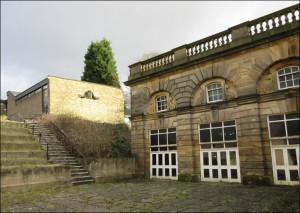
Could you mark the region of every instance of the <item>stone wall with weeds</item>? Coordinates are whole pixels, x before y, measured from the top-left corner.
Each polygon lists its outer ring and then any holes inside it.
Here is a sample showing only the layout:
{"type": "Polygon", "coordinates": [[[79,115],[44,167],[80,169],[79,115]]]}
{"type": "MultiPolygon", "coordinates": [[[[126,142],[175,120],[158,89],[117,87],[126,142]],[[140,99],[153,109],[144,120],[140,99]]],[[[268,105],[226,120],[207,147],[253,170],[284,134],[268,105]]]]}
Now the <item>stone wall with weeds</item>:
{"type": "Polygon", "coordinates": [[[90,159],[105,158],[112,158],[129,157],[131,156],[130,137],[130,131],[129,127],[125,124],[119,124],[99,123],[94,121],[86,120],[78,116],[71,114],[65,114],[63,115],[51,116],[47,116],[43,117],[41,122],[45,124],[50,127],[49,120],[53,121],[76,145],[77,149],[86,157],[90,159]]]}

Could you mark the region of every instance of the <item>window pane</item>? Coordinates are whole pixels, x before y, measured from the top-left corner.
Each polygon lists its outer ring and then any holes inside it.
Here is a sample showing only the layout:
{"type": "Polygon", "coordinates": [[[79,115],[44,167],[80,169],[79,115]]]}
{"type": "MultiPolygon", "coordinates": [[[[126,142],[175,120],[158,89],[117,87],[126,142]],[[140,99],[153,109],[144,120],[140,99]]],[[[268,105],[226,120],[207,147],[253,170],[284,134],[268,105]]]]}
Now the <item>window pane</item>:
{"type": "Polygon", "coordinates": [[[272,121],[283,120],[284,118],[284,116],[282,115],[272,115],[274,116],[269,116],[269,120],[272,121]]]}
{"type": "Polygon", "coordinates": [[[237,165],[236,158],[236,152],[235,151],[231,151],[229,152],[230,158],[230,165],[237,165]]]}
{"type": "Polygon", "coordinates": [[[169,165],[169,154],[165,154],[165,165],[169,165]]]}
{"type": "Polygon", "coordinates": [[[290,121],[287,121],[287,128],[288,136],[296,136],[300,135],[299,124],[299,120],[294,120],[290,121]]]}
{"type": "Polygon", "coordinates": [[[234,143],[225,143],[225,147],[228,148],[237,147],[237,143],[236,142],[234,143]]]}
{"type": "Polygon", "coordinates": [[[297,163],[296,150],[294,149],[290,149],[286,150],[288,151],[288,161],[289,165],[297,165],[297,163]]]}
{"type": "Polygon", "coordinates": [[[280,82],[280,88],[286,88],[286,83],[284,82],[280,82]]]}
{"type": "Polygon", "coordinates": [[[158,151],[158,147],[153,147],[152,146],[151,151],[158,151]]]}
{"type": "Polygon", "coordinates": [[[291,181],[299,181],[299,175],[298,170],[290,170],[290,177],[291,181]]]}
{"type": "Polygon", "coordinates": [[[212,165],[218,165],[218,163],[217,152],[211,152],[212,165]]]}
{"type": "Polygon", "coordinates": [[[211,123],[211,127],[221,127],[222,126],[222,122],[218,122],[214,123],[211,123]]]}
{"type": "Polygon", "coordinates": [[[203,144],[202,146],[201,144],[201,149],[210,149],[211,148],[211,144],[203,144]]]}
{"type": "Polygon", "coordinates": [[[157,165],[162,165],[162,154],[158,154],[158,159],[159,163],[158,161],[159,164],[157,165]]]}
{"type": "Polygon", "coordinates": [[[237,173],[237,169],[231,169],[231,178],[233,179],[237,179],[238,177],[237,173]]]}
{"type": "Polygon", "coordinates": [[[300,83],[299,79],[295,79],[294,81],[294,85],[297,86],[299,86],[300,85],[299,81],[300,83]]]}
{"type": "Polygon", "coordinates": [[[210,138],[210,130],[208,129],[206,130],[200,130],[200,142],[210,142],[211,141],[210,138]]]}
{"type": "Polygon", "coordinates": [[[222,178],[227,179],[228,178],[227,169],[222,169],[221,171],[222,175],[221,173],[222,177],[222,178]]]}
{"type": "Polygon", "coordinates": [[[236,128],[234,127],[225,127],[224,130],[225,137],[225,141],[236,140],[236,128]]]}
{"type": "Polygon", "coordinates": [[[151,134],[155,134],[158,133],[158,130],[151,130],[151,134]]]}
{"type": "Polygon", "coordinates": [[[209,161],[208,152],[204,152],[203,155],[203,165],[209,165],[209,161]]]}
{"type": "Polygon", "coordinates": [[[206,128],[210,128],[210,124],[200,124],[200,129],[206,128]]]}
{"type": "Polygon", "coordinates": [[[223,137],[222,128],[218,128],[216,129],[212,129],[212,141],[223,141],[223,137]]]}
{"type": "Polygon", "coordinates": [[[158,145],[158,135],[151,135],[151,146],[158,145]]]}
{"type": "Polygon", "coordinates": [[[278,180],[286,180],[285,171],[286,170],[277,170],[277,176],[278,180]]]}
{"type": "Polygon", "coordinates": [[[287,86],[288,87],[292,87],[293,85],[293,81],[291,80],[286,82],[287,86]]]}
{"type": "Polygon", "coordinates": [[[298,139],[289,139],[289,143],[290,145],[295,144],[299,144],[300,140],[298,139]]]}
{"type": "Polygon", "coordinates": [[[168,149],[168,147],[166,146],[162,146],[164,147],[160,147],[160,151],[167,151],[168,149]]]}
{"type": "Polygon", "coordinates": [[[235,121],[234,120],[232,121],[226,121],[224,122],[224,126],[235,125],[235,121]]]}
{"type": "Polygon", "coordinates": [[[171,156],[171,162],[172,164],[170,165],[176,165],[176,154],[172,153],[171,156]]]}
{"type": "Polygon", "coordinates": [[[209,178],[209,169],[204,169],[204,176],[205,178],[209,178]]]}
{"type": "Polygon", "coordinates": [[[160,134],[159,137],[159,145],[166,145],[167,143],[167,135],[165,134],[160,134]]]}
{"type": "Polygon", "coordinates": [[[176,128],[170,128],[169,127],[168,132],[176,132],[176,128]]]}
{"type": "Polygon", "coordinates": [[[285,68],[285,74],[291,73],[291,71],[290,67],[286,67],[288,68],[285,68]]]}
{"type": "Polygon", "coordinates": [[[218,178],[218,169],[212,169],[213,177],[214,178],[218,178]]]}
{"type": "Polygon", "coordinates": [[[299,72],[299,67],[290,67],[292,68],[292,72],[299,72]]]}
{"type": "Polygon", "coordinates": [[[275,155],[276,165],[284,165],[283,152],[283,150],[281,149],[276,149],[275,151],[275,155]]]}
{"type": "Polygon", "coordinates": [[[172,175],[173,177],[177,176],[177,174],[176,169],[172,168],[172,175]]]}
{"type": "Polygon", "coordinates": [[[168,136],[168,144],[176,144],[176,133],[169,133],[168,136]]]}
{"type": "Polygon", "coordinates": [[[222,152],[220,153],[221,155],[221,165],[227,165],[227,163],[226,152],[222,152]]]}
{"type": "Polygon", "coordinates": [[[272,142],[272,145],[287,145],[287,143],[286,139],[283,139],[279,140],[274,140],[270,141],[272,142]]]}
{"type": "Polygon", "coordinates": [[[163,170],[164,169],[160,168],[158,170],[158,176],[163,176],[163,170]]]}
{"type": "Polygon", "coordinates": [[[177,150],[177,147],[175,146],[169,146],[169,150],[177,150]]]}
{"type": "Polygon", "coordinates": [[[285,127],[284,122],[276,122],[274,123],[270,123],[270,129],[271,137],[282,137],[286,136],[285,129],[285,127]]]}
{"type": "Polygon", "coordinates": [[[286,119],[296,119],[300,117],[300,115],[296,113],[292,113],[294,114],[286,114],[286,119]]]}
{"type": "Polygon", "coordinates": [[[156,165],[156,155],[154,154],[152,154],[152,165],[156,165]]]}
{"type": "Polygon", "coordinates": [[[157,175],[156,172],[156,168],[152,168],[152,176],[156,176],[157,175]]]}
{"type": "Polygon", "coordinates": [[[278,71],[278,75],[280,75],[284,74],[284,70],[282,69],[278,71]]]}
{"type": "Polygon", "coordinates": [[[167,167],[165,170],[165,176],[169,176],[170,174],[169,173],[169,169],[167,167]]]}
{"type": "Polygon", "coordinates": [[[160,128],[159,133],[166,133],[166,129],[161,129],[160,128]]]}
{"type": "Polygon", "coordinates": [[[213,144],[213,148],[224,148],[224,143],[216,143],[218,144],[213,144]]]}

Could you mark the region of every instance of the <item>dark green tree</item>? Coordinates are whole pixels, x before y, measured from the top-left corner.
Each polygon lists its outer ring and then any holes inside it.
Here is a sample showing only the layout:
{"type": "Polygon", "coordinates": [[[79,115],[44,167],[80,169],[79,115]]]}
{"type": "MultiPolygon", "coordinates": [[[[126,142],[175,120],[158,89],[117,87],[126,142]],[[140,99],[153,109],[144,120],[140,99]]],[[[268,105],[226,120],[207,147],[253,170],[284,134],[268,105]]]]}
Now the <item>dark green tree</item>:
{"type": "Polygon", "coordinates": [[[85,81],[109,85],[117,87],[120,87],[119,77],[116,68],[116,64],[111,46],[110,45],[110,41],[104,38],[100,41],[92,42],[88,48],[87,52],[85,55],[85,63],[83,75],[80,80],[85,81]]]}

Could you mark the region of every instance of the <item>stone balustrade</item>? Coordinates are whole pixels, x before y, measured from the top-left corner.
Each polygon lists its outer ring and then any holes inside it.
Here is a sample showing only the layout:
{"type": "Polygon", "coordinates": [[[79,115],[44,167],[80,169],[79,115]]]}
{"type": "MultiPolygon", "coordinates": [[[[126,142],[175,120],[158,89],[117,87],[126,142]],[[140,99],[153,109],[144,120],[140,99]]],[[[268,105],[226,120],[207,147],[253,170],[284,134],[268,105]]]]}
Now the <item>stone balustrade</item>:
{"type": "Polygon", "coordinates": [[[299,21],[299,6],[297,5],[292,7],[291,7],[265,16],[254,20],[250,22],[249,23],[248,28],[249,26],[250,35],[253,35],[268,31],[273,29],[274,28],[278,28],[291,23],[299,21]]]}
{"type": "Polygon", "coordinates": [[[255,41],[255,36],[259,35],[263,35],[264,32],[271,32],[265,37],[278,33],[273,30],[282,30],[277,32],[288,31],[291,29],[299,28],[299,6],[298,4],[281,10],[267,15],[254,20],[243,23],[230,28],[224,31],[186,45],[175,48],[170,51],[146,60],[138,62],[129,66],[130,70],[130,74],[128,83],[132,80],[153,72],[157,72],[163,70],[201,58],[209,56],[213,54],[239,46],[255,41]],[[286,27],[290,25],[291,27],[286,27]]]}

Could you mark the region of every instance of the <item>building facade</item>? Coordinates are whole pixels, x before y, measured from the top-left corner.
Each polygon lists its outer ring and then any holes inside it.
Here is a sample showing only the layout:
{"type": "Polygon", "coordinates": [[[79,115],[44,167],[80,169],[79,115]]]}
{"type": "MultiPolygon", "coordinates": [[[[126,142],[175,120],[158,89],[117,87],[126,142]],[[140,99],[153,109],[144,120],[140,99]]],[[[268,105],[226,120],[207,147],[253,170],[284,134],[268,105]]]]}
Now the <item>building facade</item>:
{"type": "Polygon", "coordinates": [[[15,113],[18,113],[25,118],[30,118],[36,115],[40,115],[46,113],[53,115],[64,114],[73,114],[89,120],[110,123],[124,123],[124,97],[121,89],[105,85],[63,78],[52,76],[48,76],[47,78],[38,83],[26,90],[20,93],[8,91],[7,94],[8,99],[7,102],[7,112],[8,118],[13,118],[15,113]]]}
{"type": "Polygon", "coordinates": [[[136,158],[138,172],[150,178],[177,179],[182,175],[189,175],[197,177],[201,181],[213,181],[236,182],[240,183],[248,177],[253,176],[269,180],[270,184],[282,184],[295,185],[299,184],[299,5],[295,5],[254,20],[243,23],[211,36],[192,43],[175,48],[170,51],[147,60],[130,65],[130,76],[125,84],[131,87],[131,97],[132,153],[136,158]]]}

